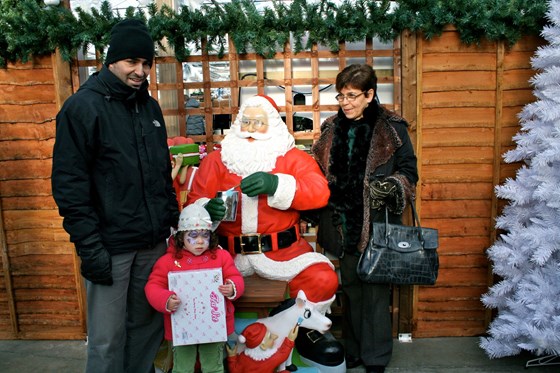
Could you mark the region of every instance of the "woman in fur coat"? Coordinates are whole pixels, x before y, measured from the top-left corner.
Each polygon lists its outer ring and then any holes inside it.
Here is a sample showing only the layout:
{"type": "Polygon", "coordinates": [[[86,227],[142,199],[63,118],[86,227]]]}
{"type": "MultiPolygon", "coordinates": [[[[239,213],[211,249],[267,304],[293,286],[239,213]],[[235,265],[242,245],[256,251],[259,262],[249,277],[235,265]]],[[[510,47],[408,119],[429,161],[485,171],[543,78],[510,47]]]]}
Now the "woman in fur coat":
{"type": "Polygon", "coordinates": [[[337,114],[325,120],[321,127],[321,137],[314,145],[312,151],[327,178],[331,194],[329,201],[329,214],[324,214],[319,225],[318,242],[328,251],[337,253],[340,257],[340,266],[343,292],[348,302],[344,318],[346,325],[345,334],[346,364],[349,369],[364,364],[367,372],[384,372],[392,353],[392,333],[390,312],[390,285],[364,283],[356,275],[357,263],[369,240],[371,222],[385,220],[385,206],[389,211],[390,223],[400,224],[403,211],[407,203],[414,198],[415,186],[418,180],[416,156],[407,131],[408,125],[404,119],[382,107],[376,100],[377,78],[371,66],[354,64],[347,67],[338,74],[336,80],[337,99],[341,107],[337,114]]]}

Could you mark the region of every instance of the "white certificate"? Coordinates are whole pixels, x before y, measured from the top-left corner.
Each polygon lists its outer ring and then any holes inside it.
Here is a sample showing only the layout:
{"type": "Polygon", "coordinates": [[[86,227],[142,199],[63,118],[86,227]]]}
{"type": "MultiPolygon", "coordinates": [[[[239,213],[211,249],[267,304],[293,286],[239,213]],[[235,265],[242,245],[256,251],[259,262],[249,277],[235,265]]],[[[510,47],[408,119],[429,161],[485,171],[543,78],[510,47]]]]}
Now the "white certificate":
{"type": "Polygon", "coordinates": [[[218,286],[223,284],[221,268],[200,270],[169,272],[168,277],[170,290],[174,291],[181,301],[179,308],[171,316],[173,339],[173,346],[188,345],[227,341],[227,332],[225,312],[225,298],[218,290],[218,286]]]}

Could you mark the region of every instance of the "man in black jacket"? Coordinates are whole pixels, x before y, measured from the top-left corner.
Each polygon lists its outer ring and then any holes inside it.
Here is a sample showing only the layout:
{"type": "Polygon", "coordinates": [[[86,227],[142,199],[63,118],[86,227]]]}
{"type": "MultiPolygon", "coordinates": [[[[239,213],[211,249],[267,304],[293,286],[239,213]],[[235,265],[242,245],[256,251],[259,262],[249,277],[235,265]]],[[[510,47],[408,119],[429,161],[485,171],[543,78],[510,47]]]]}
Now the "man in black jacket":
{"type": "Polygon", "coordinates": [[[151,308],[145,297],[144,288],[153,264],[166,250],[166,239],[178,219],[178,209],[171,179],[171,167],[167,145],[167,134],[161,109],[156,101],[149,96],[147,79],[154,57],[154,43],[144,22],[136,19],[126,19],[113,26],[105,64],[101,70],[90,77],[75,94],[68,99],[57,116],[56,142],[54,148],[52,179],[53,195],[64,219],[63,224],[81,259],[81,272],[86,281],[88,329],[88,354],[86,372],[154,372],[153,361],[163,337],[163,316],[151,308]]]}

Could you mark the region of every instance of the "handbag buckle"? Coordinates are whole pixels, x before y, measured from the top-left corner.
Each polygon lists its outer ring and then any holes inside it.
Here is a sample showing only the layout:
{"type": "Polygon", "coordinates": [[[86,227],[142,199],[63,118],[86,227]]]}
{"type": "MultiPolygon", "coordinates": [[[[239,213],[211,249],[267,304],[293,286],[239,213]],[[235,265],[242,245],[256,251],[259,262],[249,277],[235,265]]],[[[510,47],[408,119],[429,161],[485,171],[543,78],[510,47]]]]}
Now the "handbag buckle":
{"type": "Polygon", "coordinates": [[[400,241],[402,242],[398,242],[397,246],[402,249],[406,249],[411,247],[411,244],[409,242],[405,241],[400,241]]]}

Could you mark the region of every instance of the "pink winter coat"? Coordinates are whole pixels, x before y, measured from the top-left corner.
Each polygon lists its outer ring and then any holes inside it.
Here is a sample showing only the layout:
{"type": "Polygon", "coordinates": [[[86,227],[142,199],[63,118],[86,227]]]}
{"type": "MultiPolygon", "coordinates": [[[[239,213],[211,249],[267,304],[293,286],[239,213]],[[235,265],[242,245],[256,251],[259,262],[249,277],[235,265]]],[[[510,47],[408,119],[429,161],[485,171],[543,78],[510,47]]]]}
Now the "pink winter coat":
{"type": "Polygon", "coordinates": [[[168,281],[168,273],[172,271],[182,271],[217,268],[222,268],[222,274],[224,281],[230,280],[234,283],[236,291],[233,299],[225,298],[227,333],[228,335],[234,332],[234,306],[232,302],[241,296],[244,292],[244,282],[243,278],[237,269],[230,254],[225,250],[220,247],[216,250],[204,252],[202,255],[196,256],[185,250],[182,251],[183,256],[180,260],[174,257],[175,247],[172,238],[167,251],[155,264],[145,287],[145,292],[148,300],[154,309],[164,314],[165,339],[172,340],[171,319],[171,313],[166,310],[166,304],[169,297],[175,293],[169,290],[168,281]]]}

